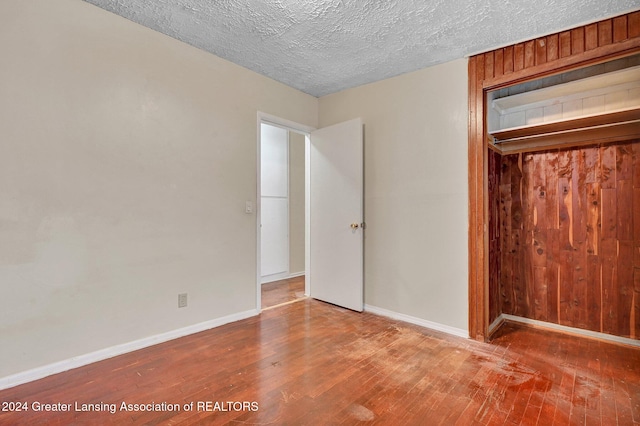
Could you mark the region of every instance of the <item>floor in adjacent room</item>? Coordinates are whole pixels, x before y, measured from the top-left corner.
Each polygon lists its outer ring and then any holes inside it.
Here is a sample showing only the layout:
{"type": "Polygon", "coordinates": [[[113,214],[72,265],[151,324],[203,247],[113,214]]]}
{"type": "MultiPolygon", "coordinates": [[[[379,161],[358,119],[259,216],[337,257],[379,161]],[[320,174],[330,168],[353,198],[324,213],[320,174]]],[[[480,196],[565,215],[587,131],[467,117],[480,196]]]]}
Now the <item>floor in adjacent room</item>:
{"type": "Polygon", "coordinates": [[[544,425],[640,425],[640,349],[506,323],[491,344],[455,337],[369,313],[357,313],[308,298],[263,311],[261,315],[66,372],[0,392],[0,402],[26,402],[30,410],[21,412],[0,412],[0,424],[292,424],[469,425],[537,424],[544,425]],[[71,404],[71,412],[34,411],[34,403],[71,404]],[[76,412],[75,403],[104,407],[107,411],[76,412]],[[153,404],[157,411],[128,411],[128,404],[153,404]],[[168,404],[179,408],[168,412],[168,404]]]}
{"type": "Polygon", "coordinates": [[[289,303],[305,297],[305,276],[300,276],[292,278],[285,279],[261,285],[261,301],[262,309],[273,307],[285,303],[289,303]]]}

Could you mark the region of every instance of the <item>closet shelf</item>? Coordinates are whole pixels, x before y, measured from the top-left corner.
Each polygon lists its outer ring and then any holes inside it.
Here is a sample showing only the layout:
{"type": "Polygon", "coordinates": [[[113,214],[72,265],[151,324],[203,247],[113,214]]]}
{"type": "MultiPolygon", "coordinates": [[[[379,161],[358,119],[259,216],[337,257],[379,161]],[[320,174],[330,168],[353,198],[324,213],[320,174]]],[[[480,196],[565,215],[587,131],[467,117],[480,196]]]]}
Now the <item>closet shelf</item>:
{"type": "Polygon", "coordinates": [[[640,138],[640,108],[630,108],[611,112],[533,125],[522,126],[501,130],[496,130],[489,133],[494,142],[503,153],[560,148],[564,146],[571,146],[613,142],[628,139],[640,138]]]}

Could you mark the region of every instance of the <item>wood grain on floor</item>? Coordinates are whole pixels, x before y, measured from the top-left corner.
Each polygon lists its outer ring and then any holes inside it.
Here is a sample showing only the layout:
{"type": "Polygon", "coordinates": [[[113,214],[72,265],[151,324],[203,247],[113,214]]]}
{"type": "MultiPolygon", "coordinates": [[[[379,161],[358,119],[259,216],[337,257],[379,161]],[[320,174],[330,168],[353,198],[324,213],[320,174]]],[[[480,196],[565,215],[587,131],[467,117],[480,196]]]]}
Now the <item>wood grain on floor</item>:
{"type": "Polygon", "coordinates": [[[505,324],[492,344],[455,337],[368,313],[357,313],[308,298],[265,311],[261,315],[59,374],[0,392],[0,402],[26,403],[29,411],[0,412],[0,424],[79,424],[290,424],[469,425],[538,425],[640,425],[640,349],[514,325],[505,324]],[[34,404],[71,404],[71,411],[36,411],[34,404]],[[83,405],[107,409],[92,411],[78,411],[75,404],[83,405]],[[128,410],[127,404],[142,404],[137,410],[128,410]],[[174,411],[166,408],[175,403],[174,411]],[[107,410],[115,406],[113,415],[107,410]]]}
{"type": "Polygon", "coordinates": [[[263,309],[294,301],[304,297],[305,285],[305,277],[301,276],[297,277],[281,280],[261,285],[262,299],[261,304],[263,309]]]}

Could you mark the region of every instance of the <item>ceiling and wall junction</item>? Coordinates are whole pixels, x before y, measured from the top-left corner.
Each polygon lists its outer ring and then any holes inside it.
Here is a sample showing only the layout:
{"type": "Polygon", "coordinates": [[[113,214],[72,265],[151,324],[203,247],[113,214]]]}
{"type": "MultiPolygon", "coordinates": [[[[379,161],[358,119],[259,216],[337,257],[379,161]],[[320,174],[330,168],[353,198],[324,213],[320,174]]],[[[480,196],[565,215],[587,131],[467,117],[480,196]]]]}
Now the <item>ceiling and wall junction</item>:
{"type": "Polygon", "coordinates": [[[518,41],[532,38],[637,9],[637,0],[540,0],[535,2],[520,0],[389,0],[221,0],[85,0],[95,5],[317,97],[442,63],[518,41]]]}

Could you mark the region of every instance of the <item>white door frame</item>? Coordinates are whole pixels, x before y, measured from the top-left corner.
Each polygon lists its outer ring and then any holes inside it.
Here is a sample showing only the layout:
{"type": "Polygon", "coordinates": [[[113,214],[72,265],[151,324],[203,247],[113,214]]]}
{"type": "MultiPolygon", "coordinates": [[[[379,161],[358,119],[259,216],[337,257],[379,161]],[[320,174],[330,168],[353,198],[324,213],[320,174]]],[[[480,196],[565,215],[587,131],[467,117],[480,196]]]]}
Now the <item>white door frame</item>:
{"type": "Polygon", "coordinates": [[[310,174],[310,133],[316,129],[312,127],[304,125],[259,111],[257,112],[257,192],[256,207],[255,211],[256,215],[256,231],[257,235],[256,254],[256,311],[262,312],[261,301],[261,232],[260,226],[261,224],[261,126],[263,123],[279,127],[305,135],[305,273],[306,277],[305,282],[305,295],[309,296],[311,282],[309,266],[310,238],[310,195],[309,190],[310,174]]]}

